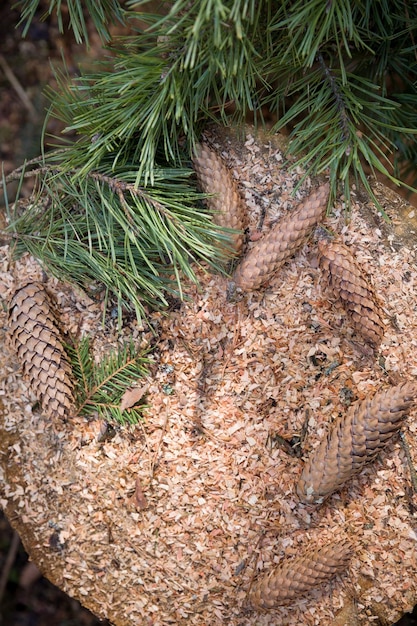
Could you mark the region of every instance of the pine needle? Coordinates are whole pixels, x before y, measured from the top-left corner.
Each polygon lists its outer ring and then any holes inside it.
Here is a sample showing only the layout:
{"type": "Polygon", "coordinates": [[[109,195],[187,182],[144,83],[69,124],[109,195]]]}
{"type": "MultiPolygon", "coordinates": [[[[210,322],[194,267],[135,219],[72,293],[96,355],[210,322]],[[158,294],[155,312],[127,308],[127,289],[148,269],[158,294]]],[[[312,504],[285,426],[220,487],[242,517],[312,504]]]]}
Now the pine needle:
{"type": "MultiPolygon", "coordinates": [[[[72,80],[67,71],[56,72],[55,91],[50,90],[51,115],[61,119],[75,141],[40,160],[31,201],[7,207],[10,215],[9,233],[16,239],[15,254],[27,251],[36,257],[48,273],[101,294],[104,302],[117,301],[119,325],[125,309],[134,310],[138,318],[145,316],[149,307],[165,307],[169,293],[182,297],[184,277],[196,281],[195,264],[220,270],[223,260],[219,254],[225,234],[216,227],[201,203],[203,196],[197,193],[190,164],[203,125],[213,121],[219,125],[244,124],[249,114],[262,123],[264,107],[278,118],[273,130],[290,129],[291,166],[303,170],[299,185],[307,176],[326,175],[330,178],[331,202],[341,191],[349,212],[352,183],[363,186],[383,216],[383,209],[372,190],[372,178],[381,173],[395,185],[414,190],[401,182],[404,158],[416,162],[417,145],[417,5],[399,0],[329,1],[273,0],[178,0],[163,7],[164,14],[153,14],[146,0],[128,0],[123,11],[116,0],[73,0],[67,3],[70,25],[78,42],[87,38],[85,11],[102,37],[108,37],[108,24],[122,18],[134,26],[129,37],[114,39],[112,57],[72,80]]],[[[20,5],[26,32],[40,1],[21,0],[20,5]]],[[[56,11],[60,27],[64,26],[61,2],[49,1],[49,12],[56,11]]],[[[17,173],[20,188],[28,172],[21,168],[17,173]]]]}
{"type": "MultiPolygon", "coordinates": [[[[33,171],[35,193],[29,201],[9,207],[9,233],[16,238],[15,257],[28,252],[38,259],[47,272],[62,280],[77,285],[94,296],[94,292],[106,302],[110,300],[117,303],[119,326],[122,321],[123,310],[133,310],[139,320],[147,316],[149,307],[162,308],[167,305],[167,294],[181,295],[184,275],[192,281],[196,280],[193,264],[207,266],[223,272],[221,264],[224,254],[216,243],[222,236],[222,229],[215,225],[211,216],[201,203],[204,194],[197,193],[189,181],[191,169],[160,168],[154,173],[155,185],[146,187],[135,185],[136,172],[128,167],[120,168],[116,174],[103,164],[101,168],[83,177],[78,170],[63,171],[60,161],[63,155],[61,151],[49,157],[52,162],[33,171]]],[[[25,170],[17,172],[21,184],[25,176],[25,170]]]]}
{"type": "Polygon", "coordinates": [[[43,12],[40,19],[45,19],[55,11],[57,15],[58,28],[62,34],[64,31],[64,23],[69,17],[69,26],[73,31],[76,42],[89,44],[89,33],[87,25],[86,15],[89,15],[99,35],[102,42],[107,42],[110,40],[109,23],[117,20],[123,23],[123,12],[120,3],[116,0],[71,0],[62,4],[61,0],[50,0],[49,4],[49,8],[45,10],[44,3],[39,0],[19,0],[13,4],[15,8],[19,8],[21,12],[21,18],[19,25],[24,23],[23,36],[26,36],[31,23],[38,11],[39,5],[41,4],[43,12]],[[68,11],[68,17],[63,10],[63,4],[64,4],[68,11]]]}

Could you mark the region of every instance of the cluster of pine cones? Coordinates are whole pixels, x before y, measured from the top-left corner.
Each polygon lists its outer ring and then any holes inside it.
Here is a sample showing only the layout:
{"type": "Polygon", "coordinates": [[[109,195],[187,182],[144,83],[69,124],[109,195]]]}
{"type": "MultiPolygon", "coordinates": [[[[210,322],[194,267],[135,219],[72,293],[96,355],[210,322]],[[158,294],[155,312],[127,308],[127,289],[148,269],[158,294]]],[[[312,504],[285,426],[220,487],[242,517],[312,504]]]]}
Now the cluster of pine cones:
{"type": "MultiPolygon", "coordinates": [[[[381,391],[352,405],[346,414],[335,420],[325,438],[306,461],[296,487],[297,494],[301,502],[307,504],[318,504],[339,489],[373,459],[399,429],[404,418],[416,403],[417,383],[407,382],[381,391]]],[[[277,272],[311,236],[315,227],[325,218],[330,186],[326,183],[319,187],[266,233],[240,260],[232,277],[232,290],[251,291],[266,285],[277,272]]],[[[340,242],[324,240],[318,241],[319,265],[329,295],[343,307],[355,333],[372,351],[378,350],[384,334],[381,306],[370,283],[349,248],[340,242]]],[[[318,548],[314,547],[293,560],[284,560],[279,567],[257,581],[250,591],[250,601],[254,607],[268,609],[289,603],[346,568],[352,551],[352,545],[341,535],[338,540],[318,548]]],[[[204,193],[213,194],[208,200],[217,224],[227,229],[236,229],[225,245],[231,256],[239,259],[244,246],[244,232],[247,222],[247,210],[229,170],[221,158],[207,144],[198,144],[193,161],[200,188],[204,193]]]]}

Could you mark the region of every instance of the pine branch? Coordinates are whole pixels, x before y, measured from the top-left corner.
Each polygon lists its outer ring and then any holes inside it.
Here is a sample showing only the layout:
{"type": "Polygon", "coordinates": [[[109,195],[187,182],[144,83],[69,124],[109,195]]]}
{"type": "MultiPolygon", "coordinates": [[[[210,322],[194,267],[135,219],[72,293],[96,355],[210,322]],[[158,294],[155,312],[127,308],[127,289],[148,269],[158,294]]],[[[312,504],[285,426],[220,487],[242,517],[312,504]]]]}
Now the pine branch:
{"type": "MultiPolygon", "coordinates": [[[[166,7],[165,16],[143,12],[148,1],[128,1],[129,10],[123,15],[134,23],[142,20],[149,26],[114,44],[112,60],[97,65],[97,70],[71,81],[66,73],[57,74],[58,89],[52,93],[51,114],[61,118],[78,140],[41,162],[35,181],[35,200],[21,212],[11,211],[17,251],[29,250],[55,275],[84,286],[96,281],[105,287],[105,299],[117,298],[120,322],[122,307],[133,308],[140,317],[148,306],[165,305],[167,290],[181,291],[181,274],[194,279],[192,261],[219,267],[218,243],[226,239],[200,206],[188,167],[203,125],[214,120],[221,124],[243,123],[249,111],[259,118],[265,105],[279,116],[275,131],[286,125],[291,128],[290,148],[296,159],[292,167],[303,167],[306,175],[329,174],[332,198],[342,189],[346,205],[349,209],[351,182],[362,183],[381,212],[367,174],[381,173],[399,186],[400,156],[416,153],[417,113],[417,51],[416,46],[417,6],[398,0],[333,1],[273,0],[177,0],[166,7]]],[[[95,21],[100,10],[111,20],[116,1],[89,2],[85,5],[95,21]]],[[[71,0],[73,31],[83,34],[80,0],[71,0]]],[[[24,0],[22,6],[29,21],[38,0],[24,0]]]]}
{"type": "MultiPolygon", "coordinates": [[[[318,58],[321,69],[327,80],[333,93],[334,99],[339,116],[339,123],[341,130],[341,141],[344,142],[349,139],[349,124],[350,120],[347,112],[345,103],[341,92],[338,87],[336,79],[332,72],[325,62],[322,54],[318,52],[318,58]]],[[[350,152],[351,147],[348,145],[346,152],[350,152]]]]}
{"type": "Polygon", "coordinates": [[[279,63],[285,65],[289,64],[293,66],[297,64],[307,69],[313,66],[319,53],[329,42],[334,42],[336,49],[342,60],[344,52],[350,58],[352,46],[357,49],[369,49],[360,24],[362,17],[362,8],[349,0],[343,0],[323,2],[319,0],[313,0],[307,3],[302,0],[297,0],[293,2],[287,1],[280,2],[271,21],[270,30],[279,35],[275,40],[280,49],[279,63]]]}
{"type": "Polygon", "coordinates": [[[120,406],[123,394],[136,382],[147,375],[146,365],[148,361],[143,352],[139,352],[133,342],[125,343],[101,359],[100,363],[95,363],[91,349],[91,337],[85,337],[78,343],[68,348],[74,375],[77,382],[75,391],[77,399],[77,415],[90,415],[96,412],[107,421],[115,421],[122,424],[131,423],[137,423],[141,418],[141,413],[146,405],[142,402],[129,409],[121,410],[120,406]]]}
{"type": "Polygon", "coordinates": [[[277,6],[267,2],[204,1],[197,3],[177,0],[165,16],[145,15],[137,10],[147,2],[132,3],[136,9],[130,15],[148,20],[149,28],[118,50],[114,72],[103,71],[82,77],[70,85],[65,75],[59,78],[59,91],[51,95],[54,101],[54,114],[63,117],[69,129],[80,134],[80,143],[68,152],[62,166],[69,168],[78,167],[82,176],[98,167],[106,156],[113,154],[113,166],[129,158],[140,164],[135,184],[152,182],[158,151],[162,146],[164,159],[175,164],[182,164],[182,143],[186,143],[186,152],[192,154],[201,123],[215,117],[223,123],[242,122],[250,110],[260,112],[262,105],[270,105],[281,115],[276,130],[295,121],[290,148],[297,158],[296,167],[308,163],[307,175],[320,173],[330,168],[332,195],[336,194],[340,175],[347,200],[352,175],[363,183],[375,202],[363,163],[373,171],[381,171],[399,185],[398,169],[394,169],[386,155],[397,153],[398,133],[407,134],[407,144],[415,145],[415,113],[417,97],[414,81],[410,77],[410,57],[416,54],[412,33],[417,24],[417,15],[394,1],[394,11],[381,16],[378,11],[368,13],[348,0],[341,2],[281,2],[277,6]],[[412,92],[412,107],[399,98],[386,96],[387,68],[395,66],[399,43],[403,44],[400,80],[406,80],[412,92]],[[229,114],[230,102],[235,110],[229,114]],[[113,107],[116,93],[118,106],[113,107]]]}
{"type": "MultiPolygon", "coordinates": [[[[59,163],[62,151],[50,157],[52,161],[29,173],[35,177],[35,192],[29,203],[8,208],[9,222],[8,232],[13,234],[16,241],[15,256],[27,251],[37,258],[46,271],[62,280],[75,284],[90,292],[105,290],[105,303],[111,298],[117,302],[120,325],[123,309],[134,310],[139,319],[147,315],[146,306],[163,307],[167,305],[166,293],[182,296],[182,282],[185,276],[192,280],[196,280],[193,264],[206,264],[220,272],[224,253],[215,241],[224,241],[226,235],[212,221],[212,217],[200,203],[203,194],[197,193],[189,181],[192,170],[159,167],[154,176],[155,186],[135,186],[136,171],[126,167],[110,174],[110,167],[102,165],[100,171],[91,171],[83,178],[76,169],[64,172],[59,163]]],[[[22,169],[19,175],[21,185],[26,173],[22,169]]]]}
{"type": "MultiPolygon", "coordinates": [[[[379,95],[377,85],[361,77],[346,71],[346,84],[341,69],[330,68],[325,62],[317,64],[309,76],[309,90],[305,92],[305,77],[301,76],[291,84],[291,90],[287,94],[295,98],[295,103],[288,109],[275,126],[275,131],[288,124],[295,123],[288,148],[297,158],[292,167],[303,167],[305,172],[300,182],[307,176],[329,171],[332,193],[336,194],[339,184],[342,184],[347,206],[350,202],[351,177],[362,183],[379,210],[384,214],[383,210],[373,192],[364,167],[365,162],[373,173],[378,171],[397,185],[401,184],[396,176],[389,158],[396,150],[393,135],[401,130],[415,145],[417,126],[403,127],[406,115],[408,121],[417,120],[415,113],[401,106],[392,99],[379,95]]],[[[283,97],[282,87],[278,96],[283,97]]]]}
{"type": "Polygon", "coordinates": [[[276,87],[266,98],[280,115],[276,130],[287,124],[293,124],[290,148],[296,158],[295,167],[307,164],[310,174],[320,173],[329,166],[333,195],[341,178],[348,207],[351,179],[362,182],[378,208],[383,210],[372,192],[366,172],[365,163],[373,173],[379,171],[399,186],[400,168],[396,166],[396,159],[401,157],[398,147],[402,145],[399,136],[411,150],[416,150],[416,115],[417,93],[415,80],[417,75],[416,46],[413,34],[417,26],[417,11],[398,1],[383,0],[376,5],[370,0],[361,5],[348,1],[323,3],[317,0],[307,3],[298,1],[280,3],[270,25],[271,31],[280,36],[274,39],[274,59],[270,69],[276,76],[276,87]],[[401,94],[395,94],[395,84],[400,88],[401,94]]]}
{"type": "MultiPolygon", "coordinates": [[[[72,29],[76,42],[79,44],[84,42],[89,46],[89,35],[85,16],[88,15],[91,19],[99,35],[102,42],[108,42],[110,39],[109,24],[118,21],[122,23],[124,20],[124,13],[118,0],[68,0],[65,4],[58,0],[50,0],[48,10],[44,12],[41,19],[45,19],[56,10],[59,30],[62,34],[68,27],[72,29]],[[62,6],[66,6],[68,13],[68,19],[62,6]]],[[[13,5],[21,11],[21,18],[19,25],[24,23],[23,36],[26,36],[31,23],[37,12],[40,4],[40,0],[19,0],[13,5]]]]}
{"type": "Polygon", "coordinates": [[[65,73],[57,74],[58,90],[49,93],[53,104],[53,114],[68,124],[66,131],[76,132],[80,137],[83,165],[79,160],[79,151],[67,155],[67,168],[80,167],[82,175],[98,167],[102,159],[111,152],[114,156],[113,165],[123,163],[128,158],[138,164],[138,177],[135,184],[144,176],[144,183],[153,182],[153,172],[160,148],[165,160],[176,165],[182,165],[183,142],[190,154],[197,140],[201,122],[216,118],[217,113],[225,124],[231,120],[240,124],[249,110],[261,110],[256,84],[265,85],[265,63],[258,49],[264,36],[261,25],[263,21],[262,4],[258,7],[253,0],[231,7],[229,2],[205,0],[197,4],[178,0],[165,17],[132,12],[132,18],[150,21],[150,28],[135,39],[118,47],[113,72],[106,65],[102,71],[82,76],[71,83],[65,73]],[[234,112],[230,116],[227,110],[230,103],[234,104],[234,112]]]}

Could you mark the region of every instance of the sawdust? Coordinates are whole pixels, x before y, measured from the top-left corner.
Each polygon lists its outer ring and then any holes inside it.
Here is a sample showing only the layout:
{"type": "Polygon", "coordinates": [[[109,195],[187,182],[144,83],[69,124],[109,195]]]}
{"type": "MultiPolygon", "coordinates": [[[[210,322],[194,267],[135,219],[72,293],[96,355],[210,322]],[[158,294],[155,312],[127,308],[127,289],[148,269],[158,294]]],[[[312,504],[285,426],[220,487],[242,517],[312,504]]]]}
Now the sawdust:
{"type": "MultiPolygon", "coordinates": [[[[117,430],[113,439],[100,437],[101,422],[76,418],[65,423],[48,420],[34,409],[34,402],[10,353],[1,354],[1,503],[20,532],[30,555],[53,581],[100,616],[109,618],[116,626],[186,624],[229,624],[233,626],[312,625],[330,626],[339,610],[353,602],[361,624],[373,621],[383,605],[385,619],[393,621],[415,604],[417,593],[416,493],[412,491],[407,457],[398,438],[373,463],[318,508],[300,504],[294,489],[302,468],[300,444],[306,456],[326,434],[329,425],[349,404],[384,386],[414,379],[417,374],[417,307],[415,253],[412,239],[404,246],[393,228],[366,219],[359,192],[353,192],[352,220],[345,224],[342,198],[325,225],[355,252],[356,258],[369,275],[382,305],[385,334],[376,359],[364,353],[343,312],[330,303],[321,287],[314,237],[261,291],[252,292],[237,302],[227,301],[227,278],[198,272],[201,286],[186,285],[187,301],[167,314],[152,313],[149,328],[132,323],[122,330],[143,346],[154,340],[150,325],[159,335],[147,388],[149,407],[143,423],[117,430]],[[248,592],[258,573],[267,572],[284,557],[295,555],[306,545],[327,543],[340,531],[352,540],[354,546],[348,572],[291,605],[269,612],[256,611],[248,604],[248,592]]],[[[250,209],[250,231],[264,230],[298,204],[314,185],[310,180],[292,197],[301,172],[287,172],[278,138],[248,136],[245,143],[233,134],[216,140],[218,149],[228,161],[250,209]]],[[[94,334],[98,352],[117,340],[113,321],[103,328],[101,307],[51,279],[47,286],[55,292],[66,327],[94,334]]],[[[28,256],[12,267],[7,246],[1,249],[0,296],[6,302],[18,278],[42,279],[42,273],[28,256]]],[[[412,413],[403,428],[412,459],[417,463],[416,412],[412,413]]],[[[7,313],[1,312],[3,329],[7,313]]]]}

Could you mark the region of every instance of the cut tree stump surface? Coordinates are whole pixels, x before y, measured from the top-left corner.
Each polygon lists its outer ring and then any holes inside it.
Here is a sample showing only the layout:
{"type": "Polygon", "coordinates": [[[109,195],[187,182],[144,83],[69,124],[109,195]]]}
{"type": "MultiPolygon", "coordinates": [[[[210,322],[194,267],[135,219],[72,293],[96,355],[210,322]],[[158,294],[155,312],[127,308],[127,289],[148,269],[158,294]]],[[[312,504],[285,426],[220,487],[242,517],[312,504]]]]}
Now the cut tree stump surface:
{"type": "MultiPolygon", "coordinates": [[[[350,403],[389,385],[417,377],[417,284],[414,209],[379,183],[376,190],[393,222],[385,224],[359,190],[352,190],[353,204],[350,221],[345,220],[341,199],[324,225],[352,249],[370,278],[383,305],[385,332],[377,357],[364,353],[342,311],[329,301],[321,285],[314,236],[277,274],[264,289],[244,295],[237,303],[226,300],[228,278],[198,271],[201,286],[184,285],[188,300],[167,314],[153,313],[149,321],[159,334],[146,393],[149,405],[142,424],[119,429],[111,440],[101,438],[101,421],[78,418],[62,423],[40,415],[12,354],[7,349],[1,354],[0,502],[31,556],[48,578],[99,616],[108,618],[117,626],[187,624],[241,626],[367,624],[377,617],[393,622],[415,605],[417,597],[416,519],[417,497],[412,488],[406,455],[397,436],[378,458],[342,489],[316,508],[301,504],[294,490],[304,464],[298,454],[297,437],[307,428],[301,451],[306,455],[323,439],[331,422],[346,411],[350,403]],[[353,542],[354,548],[348,571],[289,606],[264,612],[254,610],[247,600],[252,581],[307,545],[325,543],[341,532],[353,542]]],[[[283,167],[282,141],[277,137],[248,135],[243,143],[231,133],[211,140],[230,166],[249,207],[252,238],[261,222],[263,233],[307,194],[316,183],[308,180],[293,199],[291,194],[301,175],[283,167]]],[[[66,330],[93,334],[97,355],[114,345],[118,334],[112,321],[103,329],[101,306],[51,279],[47,285],[56,295],[66,330]]],[[[6,303],[18,279],[42,279],[41,270],[29,256],[12,266],[7,245],[1,248],[1,297],[6,303]]],[[[417,411],[412,411],[403,428],[413,461],[417,463],[417,411]]],[[[153,341],[152,331],[133,322],[121,332],[144,346],[153,341]]],[[[2,314],[4,339],[7,318],[5,309],[2,314]]]]}

